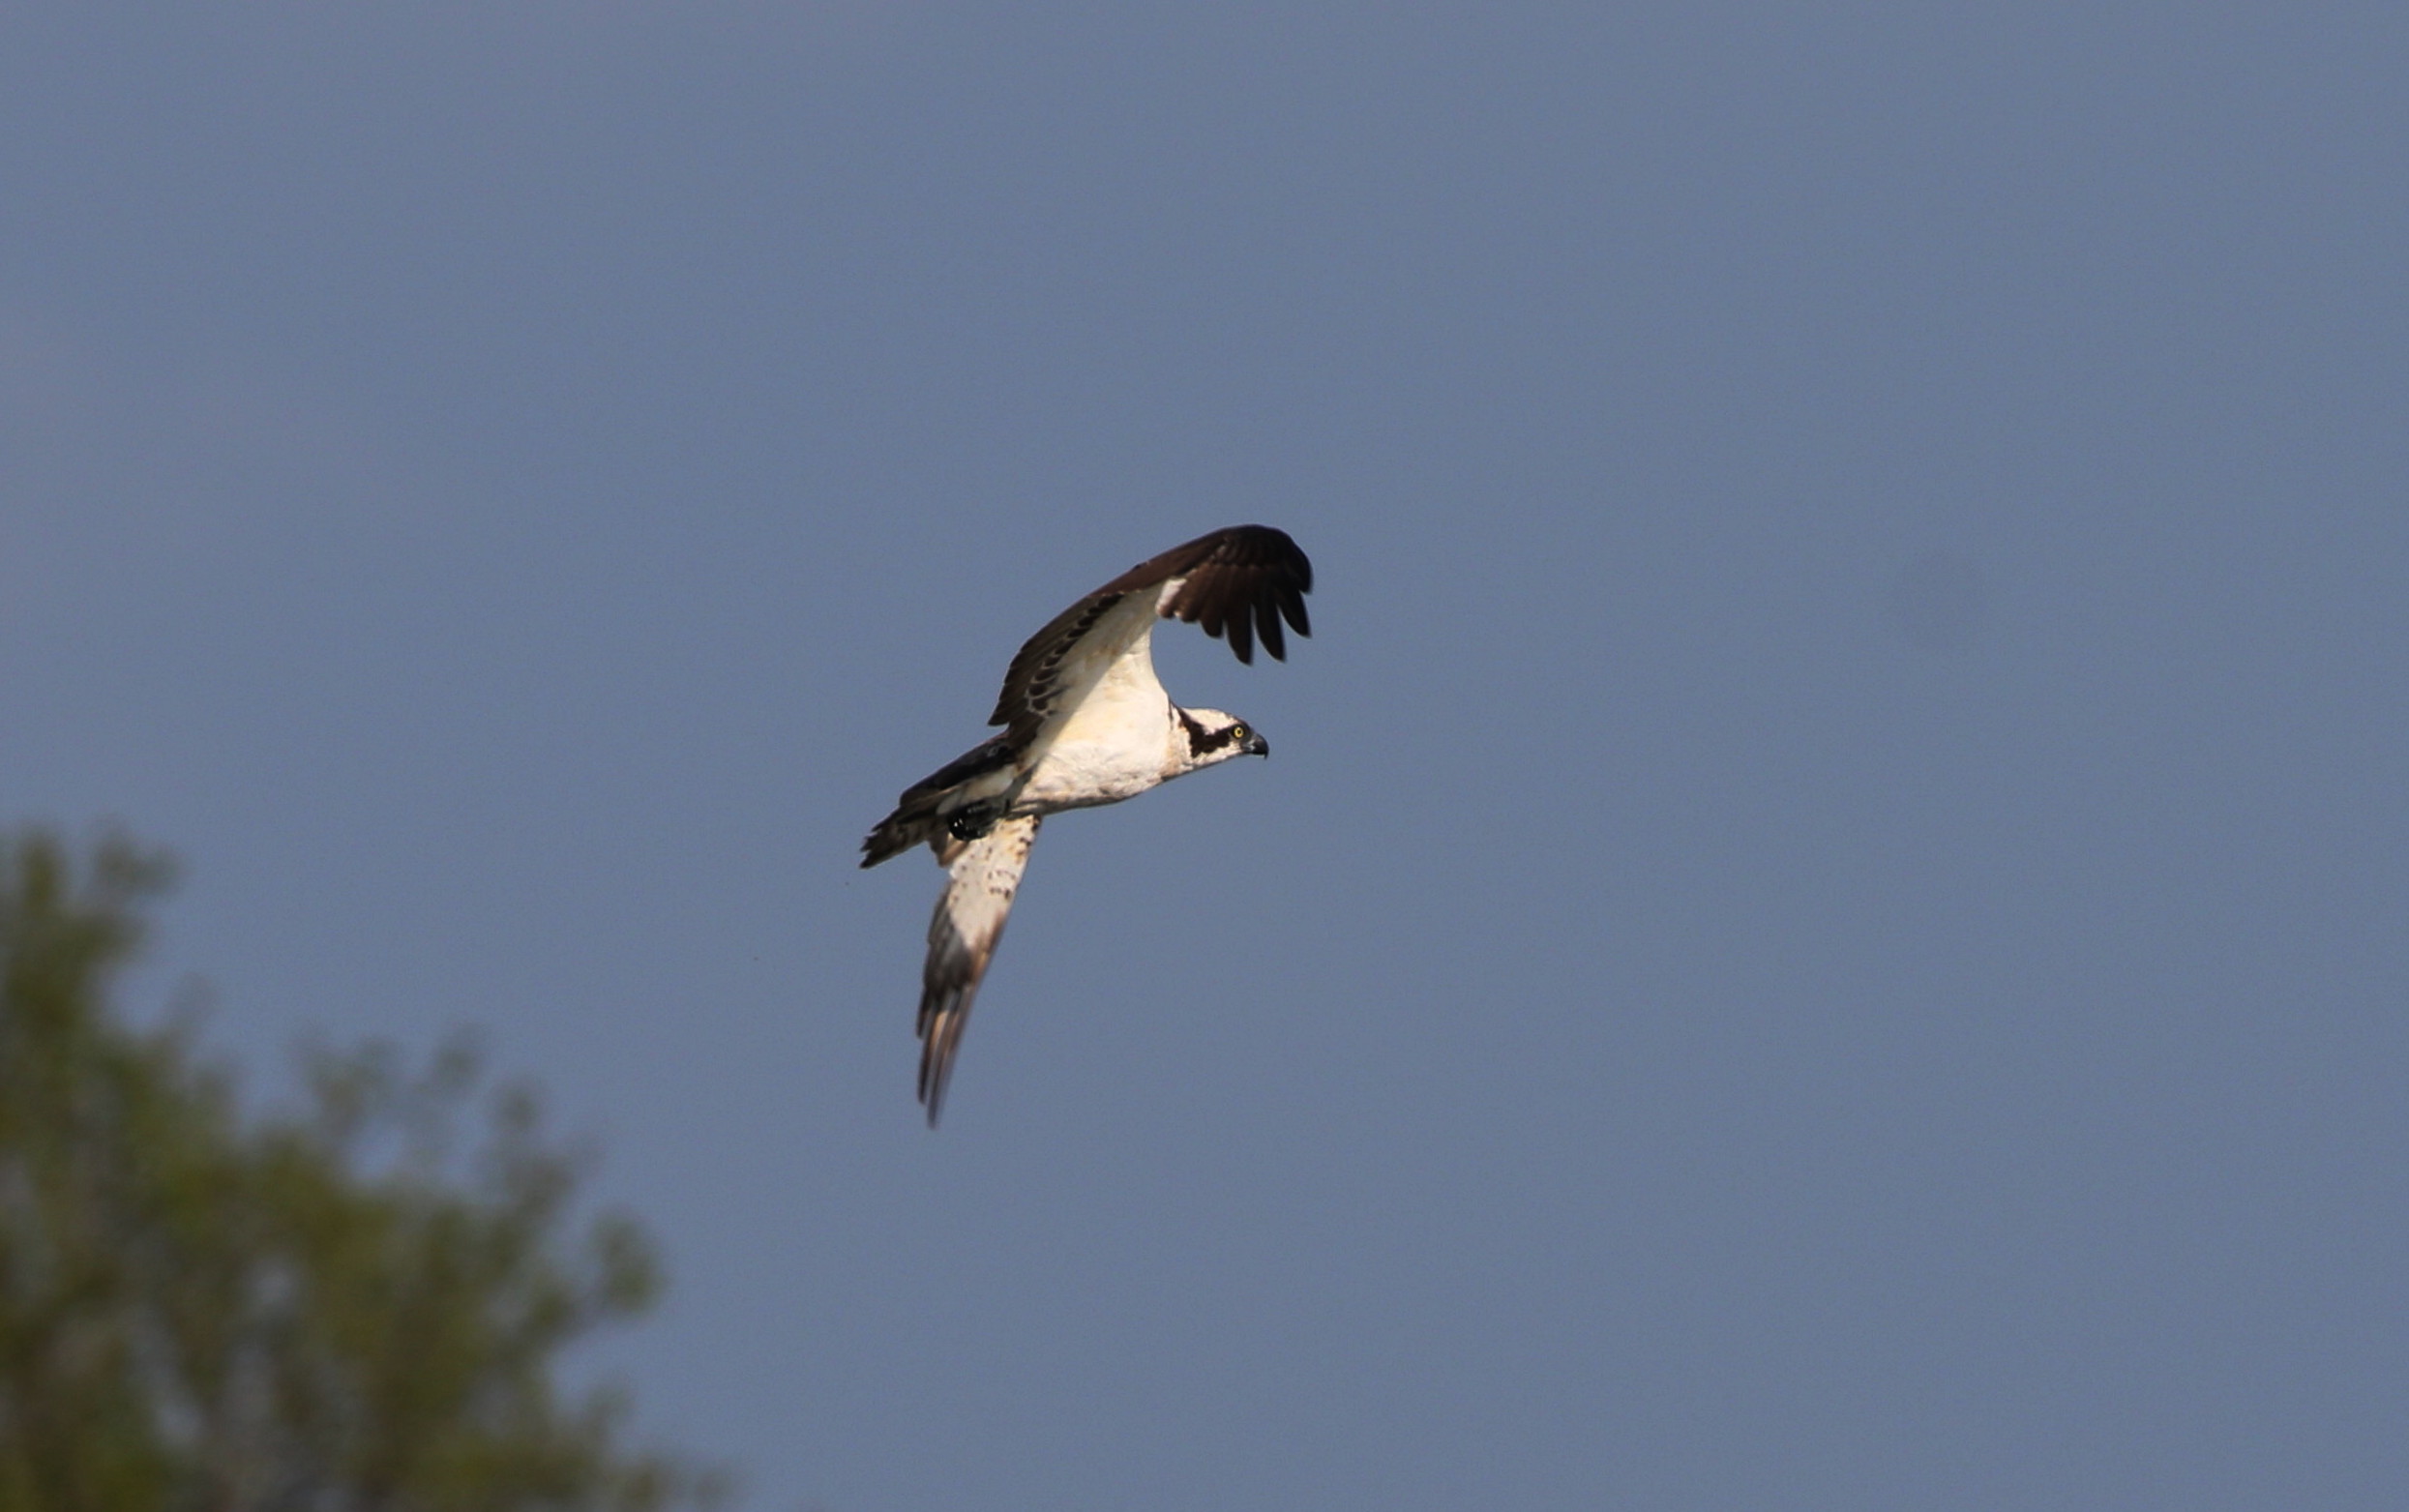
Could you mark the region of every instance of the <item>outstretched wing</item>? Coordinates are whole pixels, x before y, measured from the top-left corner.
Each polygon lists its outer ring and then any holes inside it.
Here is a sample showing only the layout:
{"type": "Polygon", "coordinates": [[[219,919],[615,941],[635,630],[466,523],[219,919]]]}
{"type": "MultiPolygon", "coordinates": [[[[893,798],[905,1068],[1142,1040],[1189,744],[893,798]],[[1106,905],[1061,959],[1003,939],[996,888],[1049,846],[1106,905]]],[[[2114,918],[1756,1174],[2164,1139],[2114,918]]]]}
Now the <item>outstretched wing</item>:
{"type": "Polygon", "coordinates": [[[932,915],[917,1029],[923,1047],[917,1090],[931,1128],[937,1124],[952,1064],[978,989],[1003,929],[1041,821],[1033,816],[1004,819],[978,840],[949,842],[941,857],[948,869],[948,883],[932,915]]]}
{"type": "Polygon", "coordinates": [[[1196,623],[1213,637],[1227,637],[1240,663],[1250,664],[1257,637],[1276,661],[1286,659],[1282,618],[1300,635],[1311,635],[1303,595],[1312,588],[1312,564],[1286,532],[1259,524],[1214,531],[1144,562],[1077,603],[1028,639],[1015,656],[989,724],[1026,728],[1078,699],[1112,665],[1146,637],[1156,616],[1196,623]]]}

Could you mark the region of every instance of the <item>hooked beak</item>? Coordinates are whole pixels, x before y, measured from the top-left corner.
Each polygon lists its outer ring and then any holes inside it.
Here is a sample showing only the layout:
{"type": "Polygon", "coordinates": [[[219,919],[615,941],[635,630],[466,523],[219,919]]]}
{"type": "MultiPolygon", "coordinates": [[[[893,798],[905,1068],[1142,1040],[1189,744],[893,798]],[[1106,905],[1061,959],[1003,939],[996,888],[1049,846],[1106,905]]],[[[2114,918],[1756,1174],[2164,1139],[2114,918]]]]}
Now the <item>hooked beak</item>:
{"type": "Polygon", "coordinates": [[[1249,738],[1242,749],[1246,754],[1259,756],[1267,756],[1269,749],[1267,742],[1260,732],[1250,732],[1249,738]]]}

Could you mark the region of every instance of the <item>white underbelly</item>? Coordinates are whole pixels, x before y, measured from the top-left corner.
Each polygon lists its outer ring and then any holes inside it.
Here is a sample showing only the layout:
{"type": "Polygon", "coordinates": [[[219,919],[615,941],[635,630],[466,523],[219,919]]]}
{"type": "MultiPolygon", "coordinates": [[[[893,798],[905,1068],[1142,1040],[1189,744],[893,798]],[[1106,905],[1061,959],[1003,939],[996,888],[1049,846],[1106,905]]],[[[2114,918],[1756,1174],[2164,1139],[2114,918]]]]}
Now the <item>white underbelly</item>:
{"type": "Polygon", "coordinates": [[[1013,804],[1015,813],[1035,814],[1118,802],[1152,788],[1164,781],[1164,755],[1160,750],[1141,751],[1124,742],[1110,743],[1058,741],[1048,748],[1013,804]]]}
{"type": "Polygon", "coordinates": [[[1013,808],[1017,814],[1037,814],[1121,801],[1161,785],[1170,766],[1171,742],[1175,724],[1171,703],[1154,675],[1150,656],[1150,637],[1155,608],[1148,597],[1133,595],[1091,638],[1091,650],[1073,660],[1072,695],[1060,723],[1044,744],[1013,808]],[[1111,660],[1090,664],[1087,655],[1111,660]]]}

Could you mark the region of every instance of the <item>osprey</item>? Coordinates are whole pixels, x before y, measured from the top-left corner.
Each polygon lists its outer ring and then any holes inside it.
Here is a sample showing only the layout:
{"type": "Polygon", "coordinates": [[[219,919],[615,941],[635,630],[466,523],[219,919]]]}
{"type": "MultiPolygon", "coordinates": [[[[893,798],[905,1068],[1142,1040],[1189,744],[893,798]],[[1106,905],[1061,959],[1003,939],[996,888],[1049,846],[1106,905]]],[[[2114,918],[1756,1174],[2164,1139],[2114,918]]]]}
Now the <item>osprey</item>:
{"type": "Polygon", "coordinates": [[[1120,802],[1187,773],[1242,756],[1267,756],[1267,742],[1246,723],[1221,710],[1182,708],[1170,700],[1153,671],[1149,641],[1156,619],[1176,617],[1229,641],[1239,662],[1251,665],[1254,641],[1284,661],[1283,618],[1300,635],[1311,634],[1303,596],[1312,586],[1311,563],[1287,534],[1272,527],[1246,525],[1218,530],[1142,563],[1072,606],[1025,643],[1011,663],[990,724],[1004,730],[907,789],[863,843],[862,867],[873,867],[925,842],[949,874],[931,922],[917,1025],[922,1047],[917,1094],[936,1126],[953,1061],[980,981],[996,948],[1043,816],[1064,810],[1120,802]]]}

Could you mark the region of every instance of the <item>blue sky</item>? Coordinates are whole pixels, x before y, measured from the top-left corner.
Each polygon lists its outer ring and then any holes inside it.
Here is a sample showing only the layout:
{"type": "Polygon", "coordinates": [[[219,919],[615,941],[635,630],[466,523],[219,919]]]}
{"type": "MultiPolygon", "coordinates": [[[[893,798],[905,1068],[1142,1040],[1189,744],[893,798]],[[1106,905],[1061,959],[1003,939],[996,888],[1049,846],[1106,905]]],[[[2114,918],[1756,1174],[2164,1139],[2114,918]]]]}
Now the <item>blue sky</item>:
{"type": "Polygon", "coordinates": [[[218,1039],[265,1089],[303,1032],[429,1043],[469,1023],[609,1151],[599,1187],[661,1232],[675,1287],[661,1315],[595,1357],[635,1383],[647,1430],[740,1466],[758,1507],[2396,1507],[2409,1490],[2409,1334],[2398,1304],[2409,1124],[2408,601],[2408,22],[2382,8],[757,5],[233,5],[19,7],[0,18],[0,815],[86,828],[112,815],[187,860],[143,991],[205,977],[218,1039]],[[1020,638],[1127,564],[1218,524],[1287,527],[1316,558],[1315,638],[1249,670],[1192,632],[1158,647],[1174,696],[1259,724],[1278,753],[1047,828],[934,1137],[913,1108],[911,1016],[934,867],[854,871],[854,845],[901,787],[970,744],[1020,638]]]}

